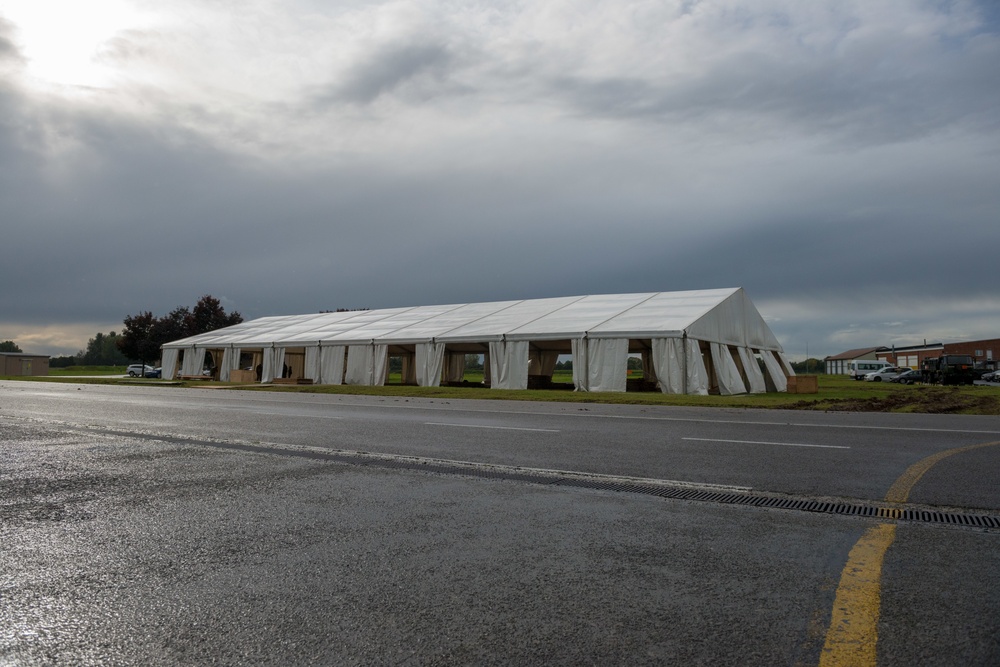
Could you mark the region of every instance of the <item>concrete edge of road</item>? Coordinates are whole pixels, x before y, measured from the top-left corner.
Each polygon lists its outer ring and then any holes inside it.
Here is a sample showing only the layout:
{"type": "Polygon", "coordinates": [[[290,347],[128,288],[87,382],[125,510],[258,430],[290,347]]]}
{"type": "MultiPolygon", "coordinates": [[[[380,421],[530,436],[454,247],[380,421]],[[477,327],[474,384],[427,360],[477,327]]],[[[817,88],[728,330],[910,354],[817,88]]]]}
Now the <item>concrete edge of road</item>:
{"type": "Polygon", "coordinates": [[[647,478],[529,467],[413,456],[387,454],[282,443],[268,442],[258,442],[258,446],[282,450],[308,452],[330,455],[335,455],[375,461],[402,462],[420,465],[437,465],[513,474],[528,474],[556,478],[611,482],[697,489],[716,491],[749,492],[754,490],[750,487],[647,478]]]}
{"type": "Polygon", "coordinates": [[[426,468],[428,473],[463,474],[548,484],[640,493],[668,498],[746,505],[767,509],[798,510],[863,518],[934,524],[962,528],[982,528],[992,530],[1000,528],[1000,510],[981,508],[960,508],[918,504],[903,500],[808,496],[756,490],[750,487],[558,470],[403,455],[397,455],[263,441],[252,442],[216,441],[178,437],[170,440],[208,444],[264,453],[312,456],[344,464],[379,465],[416,471],[426,468]]]}

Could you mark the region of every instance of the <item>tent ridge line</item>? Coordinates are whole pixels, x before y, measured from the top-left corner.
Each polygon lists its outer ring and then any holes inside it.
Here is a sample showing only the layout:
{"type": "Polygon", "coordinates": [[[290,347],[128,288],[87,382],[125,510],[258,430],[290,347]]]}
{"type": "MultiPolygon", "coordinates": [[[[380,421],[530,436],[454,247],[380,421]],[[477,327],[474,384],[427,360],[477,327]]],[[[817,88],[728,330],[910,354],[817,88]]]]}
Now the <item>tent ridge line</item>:
{"type": "MultiPolygon", "coordinates": [[[[598,323],[591,328],[596,328],[626,313],[660,295],[663,292],[656,292],[644,299],[626,308],[598,323]]],[[[589,330],[584,332],[584,338],[588,338],[590,332],[589,330]]]]}
{"type": "MultiPolygon", "coordinates": [[[[349,322],[354,319],[360,317],[366,313],[375,313],[379,310],[361,310],[357,311],[347,311],[353,314],[340,320],[335,320],[338,322],[349,322]]],[[[370,323],[378,322],[396,316],[394,315],[384,315],[370,323]]],[[[358,324],[355,326],[345,329],[343,333],[345,333],[362,327],[365,324],[358,324]]],[[[404,309],[399,314],[405,313],[420,307],[418,306],[412,306],[404,309]]],[[[303,335],[313,332],[322,327],[315,327],[302,332],[303,335]]],[[[331,313],[322,313],[318,316],[328,315],[331,313]]]]}
{"type": "MultiPolygon", "coordinates": [[[[416,325],[421,324],[441,316],[455,311],[469,304],[457,304],[451,308],[442,312],[430,315],[420,320],[395,328],[381,336],[378,338],[383,338],[388,337],[395,333],[416,325]]],[[[404,313],[420,308],[419,306],[408,308],[404,313]]],[[[377,338],[372,338],[373,344],[376,339],[377,338]]]]}
{"type": "MultiPolygon", "coordinates": [[[[540,315],[520,325],[512,331],[507,333],[515,333],[517,330],[529,325],[545,317],[549,316],[573,305],[593,295],[585,295],[577,298],[572,301],[557,308],[556,309],[540,315]]],[[[503,338],[507,338],[505,333],[503,338]]]]}
{"type": "MultiPolygon", "coordinates": [[[[526,302],[528,299],[520,299],[522,300],[517,300],[507,306],[483,315],[468,322],[462,324],[440,333],[439,336],[443,337],[454,331],[468,326],[487,318],[503,312],[509,309],[526,302]]],[[[437,337],[432,339],[436,341],[437,337]]],[[[471,304],[462,304],[465,305],[473,305],[471,304]]]]}
{"type": "MultiPolygon", "coordinates": [[[[736,288],[727,288],[731,290],[725,298],[719,301],[692,319],[689,325],[684,330],[686,336],[688,330],[695,325],[702,319],[722,304],[729,300],[738,293],[742,293],[745,298],[745,292],[741,286],[736,288]]],[[[745,309],[742,308],[743,304],[741,299],[741,319],[743,322],[745,329],[745,309]]]]}
{"type": "MultiPolygon", "coordinates": [[[[312,315],[307,319],[302,321],[305,322],[311,323],[317,320],[326,319],[329,319],[324,317],[330,313],[317,313],[312,315]]],[[[313,331],[317,327],[314,327],[302,332],[304,334],[313,331]]],[[[251,340],[243,342],[249,343],[255,347],[258,344],[251,340]]],[[[355,314],[344,319],[349,319],[357,315],[355,314]]],[[[276,328],[280,330],[281,326],[276,328]]],[[[260,344],[263,346],[263,343],[260,344]]]]}

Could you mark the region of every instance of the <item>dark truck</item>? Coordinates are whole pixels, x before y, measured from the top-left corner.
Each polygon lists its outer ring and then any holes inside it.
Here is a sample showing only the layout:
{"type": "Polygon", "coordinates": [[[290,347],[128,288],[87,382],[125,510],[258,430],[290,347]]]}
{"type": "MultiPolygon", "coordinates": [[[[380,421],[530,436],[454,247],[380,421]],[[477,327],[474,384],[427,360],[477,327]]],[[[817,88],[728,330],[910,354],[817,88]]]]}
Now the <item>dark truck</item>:
{"type": "Polygon", "coordinates": [[[926,384],[958,385],[967,384],[972,385],[977,377],[974,368],[974,362],[970,355],[952,355],[924,359],[921,368],[922,382],[926,384]]]}

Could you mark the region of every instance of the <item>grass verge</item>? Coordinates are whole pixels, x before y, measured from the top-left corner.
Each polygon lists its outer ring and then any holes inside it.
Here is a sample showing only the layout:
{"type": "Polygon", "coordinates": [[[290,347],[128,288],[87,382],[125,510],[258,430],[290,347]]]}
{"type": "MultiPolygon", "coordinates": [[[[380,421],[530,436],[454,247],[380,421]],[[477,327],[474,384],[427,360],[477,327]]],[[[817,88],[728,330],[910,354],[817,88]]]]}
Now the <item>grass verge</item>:
{"type": "Polygon", "coordinates": [[[181,382],[119,377],[83,378],[66,375],[29,378],[9,377],[3,379],[101,384],[121,384],[172,387],[193,387],[326,394],[429,398],[460,400],[466,399],[677,406],[835,411],[991,415],[1000,415],[1000,386],[980,386],[948,387],[858,382],[843,376],[818,376],[819,391],[815,394],[797,394],[777,393],[731,396],[701,396],[667,395],[656,392],[590,393],[561,390],[526,390],[522,391],[489,389],[473,384],[460,387],[419,387],[394,384],[378,387],[319,385],[270,386],[266,385],[239,385],[206,381],[181,382]]]}

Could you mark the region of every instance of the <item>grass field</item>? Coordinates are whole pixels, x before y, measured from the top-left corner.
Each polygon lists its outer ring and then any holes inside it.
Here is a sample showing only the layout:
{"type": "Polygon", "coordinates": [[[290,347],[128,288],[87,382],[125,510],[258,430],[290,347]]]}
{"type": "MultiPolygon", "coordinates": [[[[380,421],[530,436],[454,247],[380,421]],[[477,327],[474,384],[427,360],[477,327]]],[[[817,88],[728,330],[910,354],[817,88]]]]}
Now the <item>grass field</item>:
{"type": "Polygon", "coordinates": [[[100,375],[105,376],[122,375],[126,374],[127,366],[72,366],[63,368],[50,368],[48,376],[59,377],[88,376],[100,375]]]}
{"type": "MultiPolygon", "coordinates": [[[[817,394],[796,394],[778,393],[732,396],[701,396],[667,395],[658,392],[592,393],[550,389],[521,391],[490,389],[481,386],[482,374],[467,373],[465,380],[469,384],[459,387],[420,387],[399,385],[399,374],[390,375],[388,385],[380,387],[309,385],[284,386],[238,385],[243,390],[270,391],[436,398],[509,400],[708,407],[819,410],[828,411],[942,413],[1000,415],[1000,387],[990,386],[948,387],[859,382],[843,376],[819,375],[817,394]]],[[[46,380],[56,382],[80,382],[104,384],[138,384],[167,387],[191,386],[227,389],[237,385],[204,381],[182,382],[114,377],[124,374],[125,368],[78,367],[53,371],[48,378],[4,378],[12,380],[46,380]],[[108,375],[81,379],[80,375],[108,375]]],[[[554,383],[572,383],[572,372],[559,372],[552,378],[554,383]]]]}

